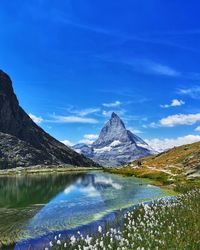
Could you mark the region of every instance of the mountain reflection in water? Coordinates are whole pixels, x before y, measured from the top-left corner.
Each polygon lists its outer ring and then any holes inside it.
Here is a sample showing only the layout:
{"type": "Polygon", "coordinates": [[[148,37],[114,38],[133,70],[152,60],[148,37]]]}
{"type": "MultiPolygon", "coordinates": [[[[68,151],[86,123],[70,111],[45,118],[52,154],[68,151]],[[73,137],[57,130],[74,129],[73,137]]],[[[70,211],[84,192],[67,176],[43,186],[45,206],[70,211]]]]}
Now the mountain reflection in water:
{"type": "Polygon", "coordinates": [[[0,188],[0,242],[7,244],[18,242],[22,240],[49,235],[53,233],[75,228],[84,225],[101,218],[112,211],[127,207],[145,200],[149,200],[164,196],[164,192],[160,188],[149,185],[145,183],[140,179],[132,177],[124,177],[97,171],[97,172],[61,174],[41,175],[33,175],[9,177],[1,177],[0,188]]]}
{"type": "Polygon", "coordinates": [[[105,173],[90,173],[78,177],[78,179],[74,181],[74,183],[66,187],[63,191],[59,193],[35,215],[29,223],[28,228],[29,234],[35,237],[46,234],[46,232],[59,231],[79,226],[92,221],[114,210],[129,206],[144,199],[154,196],[159,196],[161,193],[159,188],[152,188],[145,185],[141,185],[141,182],[134,178],[125,178],[118,176],[105,173]]]}

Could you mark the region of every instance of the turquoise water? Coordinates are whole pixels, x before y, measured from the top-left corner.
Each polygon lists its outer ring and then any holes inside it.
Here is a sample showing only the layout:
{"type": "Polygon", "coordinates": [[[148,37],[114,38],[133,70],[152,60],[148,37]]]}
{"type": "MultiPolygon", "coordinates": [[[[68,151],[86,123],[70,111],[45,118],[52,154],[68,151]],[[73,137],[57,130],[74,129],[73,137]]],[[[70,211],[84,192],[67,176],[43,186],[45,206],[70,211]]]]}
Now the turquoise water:
{"type": "MultiPolygon", "coordinates": [[[[31,238],[36,238],[60,231],[79,227],[99,219],[113,211],[118,209],[125,208],[143,201],[150,200],[165,196],[167,195],[162,189],[148,184],[141,180],[133,177],[124,177],[107,173],[99,172],[90,172],[86,173],[79,173],[52,175],[17,177],[6,177],[1,181],[4,185],[0,186],[0,209],[1,213],[0,222],[0,226],[4,216],[4,219],[6,215],[8,219],[7,226],[8,228],[6,237],[15,235],[15,241],[18,241],[31,238]],[[15,232],[12,231],[13,227],[12,221],[15,221],[15,232]],[[11,228],[9,231],[9,224],[11,228]]],[[[6,240],[1,235],[2,228],[0,228],[0,240],[6,240]]]]}

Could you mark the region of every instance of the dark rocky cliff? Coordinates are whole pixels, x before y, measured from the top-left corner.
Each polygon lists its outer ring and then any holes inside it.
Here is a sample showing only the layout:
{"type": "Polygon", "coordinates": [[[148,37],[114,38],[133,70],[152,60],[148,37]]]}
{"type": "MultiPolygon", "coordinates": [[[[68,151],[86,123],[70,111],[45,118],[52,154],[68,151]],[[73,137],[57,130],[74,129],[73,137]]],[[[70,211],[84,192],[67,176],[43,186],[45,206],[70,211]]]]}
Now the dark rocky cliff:
{"type": "MultiPolygon", "coordinates": [[[[4,153],[4,157],[9,159],[10,155],[13,155],[12,147],[7,147],[6,143],[6,139],[9,134],[12,144],[17,141],[16,145],[29,149],[33,149],[29,151],[20,156],[28,159],[24,160],[15,163],[20,166],[22,162],[24,166],[40,164],[67,164],[77,166],[93,166],[97,165],[93,161],[88,159],[82,155],[77,153],[60,142],[45,132],[45,131],[32,121],[32,120],[20,106],[17,98],[14,92],[11,79],[7,74],[0,70],[0,123],[1,141],[5,143],[0,143],[0,159],[4,158],[3,157],[3,151],[4,153]],[[27,158],[27,154],[30,154],[31,161],[27,158]],[[8,151],[5,157],[6,148],[8,148],[8,151]],[[33,151],[37,152],[32,155],[33,151]],[[5,141],[3,139],[5,133],[5,141]]],[[[22,147],[18,155],[22,154],[23,149],[22,147]]]]}

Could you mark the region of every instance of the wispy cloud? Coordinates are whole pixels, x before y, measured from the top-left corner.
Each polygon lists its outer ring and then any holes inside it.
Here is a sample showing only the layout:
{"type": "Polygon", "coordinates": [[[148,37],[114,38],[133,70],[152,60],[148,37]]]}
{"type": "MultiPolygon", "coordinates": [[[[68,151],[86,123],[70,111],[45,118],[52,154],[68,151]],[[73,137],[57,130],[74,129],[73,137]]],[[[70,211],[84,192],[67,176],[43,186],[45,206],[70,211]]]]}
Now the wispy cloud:
{"type": "Polygon", "coordinates": [[[48,122],[57,123],[75,123],[90,124],[94,124],[98,123],[98,120],[97,120],[93,118],[84,117],[76,116],[62,116],[52,115],[52,120],[48,120],[48,122]]]}
{"type": "Polygon", "coordinates": [[[41,117],[39,117],[31,113],[29,113],[29,117],[36,123],[39,124],[43,122],[45,120],[41,117]]]}
{"type": "Polygon", "coordinates": [[[160,105],[160,107],[165,108],[175,107],[184,105],[186,103],[184,101],[176,99],[173,99],[170,104],[160,105]]]}
{"type": "Polygon", "coordinates": [[[190,88],[183,88],[178,90],[178,93],[182,95],[186,95],[189,96],[194,99],[200,99],[200,86],[194,86],[190,88]]]}
{"type": "Polygon", "coordinates": [[[136,129],[133,127],[129,127],[126,129],[130,130],[133,134],[141,134],[144,132],[139,129],[136,129]]]}
{"type": "Polygon", "coordinates": [[[124,116],[126,114],[126,110],[122,109],[118,109],[120,110],[112,110],[108,111],[104,110],[102,111],[102,115],[107,118],[110,118],[113,112],[117,113],[120,117],[124,116]]]}
{"type": "Polygon", "coordinates": [[[200,132],[200,126],[198,126],[195,130],[195,131],[200,132]]]}
{"type": "Polygon", "coordinates": [[[172,115],[167,117],[160,120],[160,125],[162,126],[169,127],[173,127],[179,125],[192,125],[200,121],[200,113],[196,113],[198,114],[186,114],[188,115],[182,114],[172,115]]]}
{"type": "Polygon", "coordinates": [[[119,101],[114,101],[116,102],[108,103],[103,103],[102,105],[105,107],[111,108],[112,107],[117,107],[123,104],[119,101]]]}
{"type": "Polygon", "coordinates": [[[145,69],[146,66],[146,70],[152,73],[154,73],[160,75],[168,76],[172,77],[176,77],[181,75],[181,73],[169,66],[165,65],[150,61],[146,61],[146,63],[144,60],[143,65],[145,69]]]}
{"type": "Polygon", "coordinates": [[[147,128],[159,128],[160,126],[160,124],[156,122],[152,122],[149,124],[145,124],[141,126],[146,129],[147,128]]]}
{"type": "Polygon", "coordinates": [[[145,97],[137,93],[138,91],[138,89],[131,87],[133,88],[127,88],[124,86],[118,86],[118,87],[110,89],[98,89],[98,91],[104,93],[109,94],[113,94],[119,97],[123,97],[131,99],[132,100],[125,103],[123,101],[123,106],[124,104],[126,105],[136,103],[144,103],[150,101],[150,99],[148,99],[145,97]]]}
{"type": "Polygon", "coordinates": [[[100,55],[95,57],[99,57],[98,58],[107,62],[115,63],[119,63],[127,66],[132,68],[135,71],[140,72],[145,74],[149,74],[165,76],[172,77],[179,77],[183,74],[182,73],[170,66],[162,63],[156,62],[152,60],[144,58],[134,58],[126,57],[128,58],[122,57],[116,57],[112,55],[100,55]]]}
{"type": "Polygon", "coordinates": [[[140,42],[148,44],[154,44],[163,45],[169,47],[174,47],[179,49],[191,51],[195,52],[199,52],[200,51],[194,49],[194,48],[182,45],[183,44],[173,42],[170,38],[166,39],[166,35],[164,38],[153,37],[152,34],[146,34],[148,35],[143,34],[139,34],[135,35],[131,34],[128,34],[122,31],[116,30],[107,29],[89,24],[86,24],[82,23],[72,20],[66,18],[59,13],[59,15],[55,15],[54,17],[54,21],[62,23],[66,25],[72,26],[76,28],[95,33],[117,38],[123,40],[124,42],[127,41],[133,41],[140,42]]]}
{"type": "Polygon", "coordinates": [[[100,108],[86,108],[88,109],[76,110],[72,110],[74,109],[67,110],[72,114],[76,114],[78,116],[84,117],[88,115],[96,113],[100,111],[100,108]]]}

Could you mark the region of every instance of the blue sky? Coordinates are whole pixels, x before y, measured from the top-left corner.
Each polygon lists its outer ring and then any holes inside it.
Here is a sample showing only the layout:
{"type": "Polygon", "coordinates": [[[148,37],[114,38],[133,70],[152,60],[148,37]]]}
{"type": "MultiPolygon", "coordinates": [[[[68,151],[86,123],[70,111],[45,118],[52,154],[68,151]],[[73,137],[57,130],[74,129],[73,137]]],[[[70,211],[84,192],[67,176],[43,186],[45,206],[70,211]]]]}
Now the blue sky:
{"type": "Polygon", "coordinates": [[[67,140],[74,144],[82,140],[93,141],[112,111],[117,112],[124,121],[127,127],[131,129],[155,147],[165,144],[172,146],[194,141],[200,140],[200,34],[199,1],[175,0],[162,1],[150,0],[103,1],[89,0],[62,0],[58,1],[40,0],[20,0],[10,1],[2,0],[0,11],[1,30],[0,35],[0,68],[8,73],[12,78],[15,90],[21,105],[41,127],[61,141],[67,140]]]}

